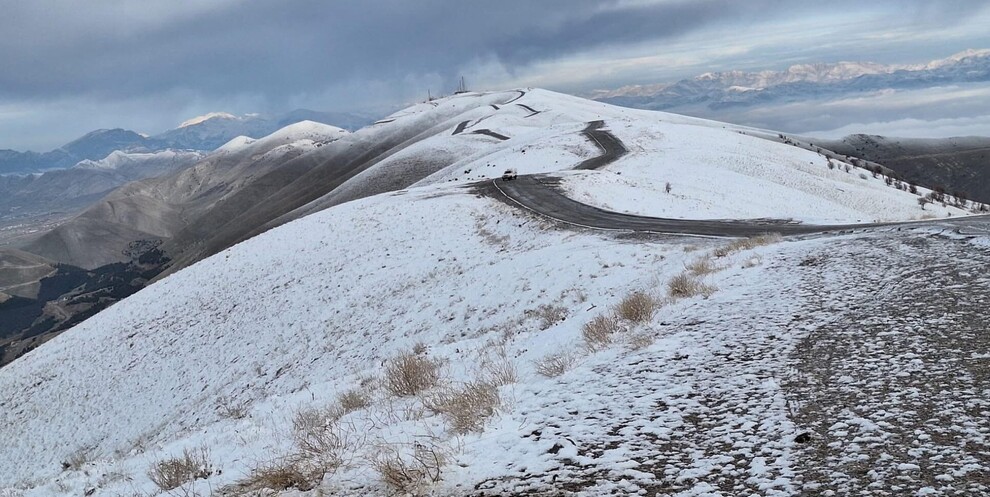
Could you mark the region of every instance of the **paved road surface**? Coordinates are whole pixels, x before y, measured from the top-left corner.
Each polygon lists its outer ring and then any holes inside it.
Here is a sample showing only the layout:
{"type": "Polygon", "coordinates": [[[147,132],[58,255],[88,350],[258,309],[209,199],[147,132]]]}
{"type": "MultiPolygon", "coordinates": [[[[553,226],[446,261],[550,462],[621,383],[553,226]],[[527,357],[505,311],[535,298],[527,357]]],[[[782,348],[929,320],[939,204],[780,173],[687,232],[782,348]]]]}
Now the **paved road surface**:
{"type": "Polygon", "coordinates": [[[616,137],[608,131],[601,129],[604,125],[604,120],[591,121],[582,133],[593,142],[602,150],[602,154],[579,163],[574,169],[579,170],[591,170],[598,169],[618,159],[629,152],[622,142],[616,137]]]}
{"type": "Polygon", "coordinates": [[[559,178],[542,175],[526,175],[512,181],[495,180],[489,183],[477,185],[481,192],[497,198],[504,197],[514,204],[559,221],[577,226],[601,229],[673,234],[683,234],[724,237],[747,237],[770,233],[793,235],[837,231],[846,231],[881,226],[885,224],[835,225],[806,225],[777,220],[691,220],[649,217],[612,212],[578,202],[567,197],[559,190],[559,178]]]}

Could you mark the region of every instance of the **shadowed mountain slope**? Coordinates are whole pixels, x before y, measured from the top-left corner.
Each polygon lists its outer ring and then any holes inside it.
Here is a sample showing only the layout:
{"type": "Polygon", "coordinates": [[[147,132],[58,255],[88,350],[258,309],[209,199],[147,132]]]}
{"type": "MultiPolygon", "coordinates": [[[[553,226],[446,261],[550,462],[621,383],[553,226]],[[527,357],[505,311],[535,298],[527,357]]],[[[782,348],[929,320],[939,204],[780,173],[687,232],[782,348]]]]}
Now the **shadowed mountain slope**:
{"type": "Polygon", "coordinates": [[[914,183],[930,186],[942,185],[950,193],[965,193],[969,199],[986,203],[990,201],[990,137],[966,137],[939,139],[913,139],[860,134],[847,136],[841,140],[822,142],[822,146],[843,154],[858,157],[881,164],[895,171],[905,179],[914,183]]]}

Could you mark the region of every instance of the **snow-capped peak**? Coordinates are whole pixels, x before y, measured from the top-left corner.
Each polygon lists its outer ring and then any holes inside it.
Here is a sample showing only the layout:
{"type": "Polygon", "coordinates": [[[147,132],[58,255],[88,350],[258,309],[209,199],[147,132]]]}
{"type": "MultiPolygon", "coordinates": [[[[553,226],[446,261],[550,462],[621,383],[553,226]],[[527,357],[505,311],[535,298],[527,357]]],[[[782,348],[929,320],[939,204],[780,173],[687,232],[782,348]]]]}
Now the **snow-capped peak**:
{"type": "Polygon", "coordinates": [[[967,59],[974,58],[990,57],[990,49],[968,49],[952,55],[946,58],[932,61],[920,67],[929,70],[957,64],[967,59]]]}
{"type": "Polygon", "coordinates": [[[212,112],[207,114],[189,119],[180,124],[178,127],[182,128],[199,124],[211,119],[221,119],[234,120],[239,118],[232,114],[224,112],[212,112]]]}
{"type": "Polygon", "coordinates": [[[232,139],[217,149],[218,152],[231,152],[243,149],[255,142],[255,139],[242,135],[240,135],[232,139]]]}
{"type": "Polygon", "coordinates": [[[280,140],[288,142],[292,142],[305,139],[317,141],[341,136],[348,133],[346,130],[333,126],[306,120],[298,122],[284,127],[273,133],[263,138],[263,140],[280,140]]]}

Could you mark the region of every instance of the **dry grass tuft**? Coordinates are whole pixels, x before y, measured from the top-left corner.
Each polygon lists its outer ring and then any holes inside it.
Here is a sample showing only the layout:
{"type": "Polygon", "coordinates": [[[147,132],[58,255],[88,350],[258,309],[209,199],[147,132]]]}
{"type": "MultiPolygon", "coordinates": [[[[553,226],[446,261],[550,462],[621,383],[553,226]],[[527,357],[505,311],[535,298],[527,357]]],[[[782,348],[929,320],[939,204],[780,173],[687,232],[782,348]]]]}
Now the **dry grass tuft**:
{"type": "Polygon", "coordinates": [[[537,373],[546,377],[555,377],[559,376],[573,367],[576,362],[576,358],[571,352],[561,352],[549,354],[536,362],[535,367],[537,373]]]}
{"type": "Polygon", "coordinates": [[[248,477],[240,481],[231,489],[227,489],[229,495],[256,495],[251,493],[263,490],[270,490],[278,492],[290,489],[296,489],[303,492],[309,491],[316,487],[322,480],[324,475],[322,471],[304,467],[299,461],[289,460],[283,460],[255,468],[248,477]]]}
{"type": "Polygon", "coordinates": [[[687,298],[699,295],[709,296],[716,290],[714,286],[707,285],[686,273],[682,273],[672,278],[668,283],[668,293],[671,298],[687,298]]]}
{"type": "Polygon", "coordinates": [[[339,407],[319,410],[305,409],[298,412],[293,423],[293,437],[298,453],[291,459],[298,467],[309,468],[309,473],[319,472],[323,474],[337,469],[364,444],[364,433],[356,429],[353,425],[341,422],[339,407]]]}
{"type": "Polygon", "coordinates": [[[704,276],[715,272],[721,269],[716,265],[715,265],[710,256],[705,256],[696,260],[690,264],[686,268],[691,275],[698,276],[704,276]]]}
{"type": "Polygon", "coordinates": [[[385,370],[384,385],[387,390],[394,395],[402,397],[415,395],[438,384],[441,377],[440,362],[429,358],[422,354],[404,353],[390,360],[385,370]]]}
{"type": "Polygon", "coordinates": [[[293,420],[293,433],[307,433],[321,430],[340,419],[344,413],[338,406],[320,408],[304,407],[299,409],[295,414],[293,420]]]}
{"type": "Polygon", "coordinates": [[[661,305],[653,296],[641,291],[636,291],[627,295],[616,307],[616,314],[621,318],[632,322],[639,323],[649,322],[661,305]]]}
{"type": "Polygon", "coordinates": [[[598,351],[606,348],[613,342],[613,336],[620,328],[620,323],[618,317],[613,314],[602,314],[594,318],[582,327],[582,335],[584,339],[586,348],[591,351],[598,351]]]}
{"type": "Polygon", "coordinates": [[[215,408],[221,417],[229,419],[244,419],[247,415],[249,405],[245,402],[240,402],[228,397],[222,396],[217,399],[215,408]]]}
{"type": "Polygon", "coordinates": [[[742,239],[735,240],[727,245],[715,249],[714,254],[717,257],[725,257],[737,251],[752,249],[758,247],[780,242],[782,239],[782,235],[775,233],[768,233],[768,234],[742,239]]]}
{"type": "Polygon", "coordinates": [[[214,472],[209,459],[209,451],[204,448],[194,451],[184,449],[183,456],[165,459],[152,464],[148,472],[149,477],[162,491],[169,491],[177,488],[189,482],[210,477],[214,472]]]}
{"type": "Polygon", "coordinates": [[[81,469],[94,458],[91,447],[81,447],[69,455],[66,460],[62,462],[62,469],[76,471],[81,469]]]}
{"type": "Polygon", "coordinates": [[[418,443],[411,455],[403,456],[393,449],[380,454],[371,461],[372,465],[379,474],[386,485],[395,492],[403,494],[419,494],[421,489],[428,484],[440,481],[443,468],[446,462],[446,457],[442,450],[436,445],[418,443]]]}
{"type": "Polygon", "coordinates": [[[540,305],[535,311],[535,315],[540,321],[540,329],[545,330],[561,322],[567,317],[568,313],[567,309],[558,305],[540,305]]]}
{"type": "Polygon", "coordinates": [[[359,410],[370,406],[371,400],[369,396],[364,390],[358,389],[352,389],[340,394],[338,398],[338,403],[341,409],[344,414],[359,410]]]}
{"type": "Polygon", "coordinates": [[[500,347],[495,358],[486,358],[482,364],[482,375],[483,379],[497,387],[513,384],[518,382],[518,374],[516,366],[509,357],[504,347],[500,347]]]}
{"type": "Polygon", "coordinates": [[[457,387],[453,386],[442,388],[423,399],[423,403],[426,408],[444,417],[454,433],[459,434],[482,431],[486,420],[496,413],[501,404],[498,388],[492,383],[482,380],[476,380],[457,387]]]}

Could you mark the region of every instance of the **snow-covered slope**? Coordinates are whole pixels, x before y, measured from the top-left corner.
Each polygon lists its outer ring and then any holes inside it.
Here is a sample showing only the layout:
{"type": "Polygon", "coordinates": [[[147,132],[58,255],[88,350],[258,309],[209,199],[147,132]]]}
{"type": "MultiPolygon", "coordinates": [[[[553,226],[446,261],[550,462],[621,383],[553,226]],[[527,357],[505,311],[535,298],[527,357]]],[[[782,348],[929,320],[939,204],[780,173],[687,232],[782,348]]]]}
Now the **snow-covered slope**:
{"type": "MultiPolygon", "coordinates": [[[[920,209],[917,196],[896,188],[885,177],[811,151],[738,133],[726,133],[724,129],[684,124],[644,125],[639,120],[614,123],[611,128],[634,152],[599,173],[573,174],[567,176],[562,186],[577,200],[619,212],[684,219],[753,218],[773,217],[817,224],[897,221],[968,214],[967,209],[937,204],[920,209]]],[[[930,190],[920,186],[918,195],[927,195],[930,190]]]]}
{"type": "MultiPolygon", "coordinates": [[[[547,380],[534,373],[532,361],[559,349],[580,352],[580,325],[615,302],[628,292],[679,272],[692,256],[676,243],[618,244],[608,239],[559,231],[525,217],[498,201],[477,198],[459,188],[435,187],[398,195],[374,197],[327,210],[259,236],[166,279],[107,310],[0,372],[5,443],[0,450],[0,486],[27,481],[37,486],[26,495],[58,493],[59,481],[74,494],[96,485],[100,474],[118,470],[136,481],[104,483],[98,496],[129,487],[152,490],[144,470],[154,461],[188,447],[207,445],[223,474],[208,483],[215,486],[249,473],[253,466],[289,450],[288,441],[278,435],[290,429],[296,409],[319,405],[381,373],[382,362],[422,341],[433,356],[446,359],[452,377],[468,379],[475,363],[503,348],[521,377],[519,386],[504,387],[510,413],[482,437],[469,436],[458,458],[469,466],[453,470],[450,481],[483,479],[494,470],[481,463],[497,446],[517,438],[520,424],[535,429],[525,414],[543,403],[544,394],[568,383],[584,385],[593,368],[615,354],[588,357],[569,380],[547,380]],[[60,464],[79,451],[90,453],[89,478],[79,471],[60,474],[60,464]],[[248,409],[244,420],[224,419],[217,407],[220,398],[248,409]],[[542,324],[537,314],[540,305],[562,307],[565,321],[542,324]]],[[[406,419],[414,408],[400,398],[395,426],[374,427],[370,417],[385,415],[371,409],[353,419],[369,435],[398,445],[428,431],[447,441],[441,418],[406,419]]],[[[515,463],[541,468],[552,462],[539,455],[545,441],[514,448],[515,463]]],[[[359,463],[348,477],[332,484],[342,485],[366,471],[359,463]]],[[[656,351],[664,354],[683,339],[678,337],[656,351]]]]}
{"type": "MultiPolygon", "coordinates": [[[[415,493],[497,495],[533,492],[714,494],[722,477],[741,482],[732,494],[795,495],[802,487],[795,475],[799,434],[780,378],[789,373],[786,357],[808,331],[831,319],[822,306],[808,308],[808,299],[827,298],[806,283],[821,274],[818,257],[830,256],[844,237],[725,248],[728,241],[627,236],[563,228],[492,197],[479,196],[467,183],[516,167],[521,174],[566,170],[599,151],[580,134],[588,121],[601,120],[631,151],[604,170],[566,174],[568,189],[590,201],[610,203],[664,187],[673,174],[678,216],[703,203],[715,217],[776,217],[809,211],[753,200],[762,195],[840,209],[829,189],[853,189],[853,199],[881,198],[884,203],[851,203],[833,219],[886,215],[908,217],[898,204],[918,197],[850,172],[830,170],[814,153],[744,134],[750,130],[672,115],[624,109],[535,89],[517,94],[469,94],[414,107],[373,128],[313,149],[300,157],[317,156],[389,136],[405,138],[369,166],[420,182],[416,187],[340,204],[277,227],[179,271],[106,310],[0,370],[0,487],[25,496],[146,494],[158,491],[148,473],[157,463],[189,451],[206,454],[212,472],[176,491],[205,494],[300,458],[299,430],[317,430],[325,472],[310,481],[318,491],[287,490],[284,495],[383,495],[391,493],[384,478],[398,457],[409,464],[405,476],[424,480],[415,493]],[[399,354],[410,351],[440,362],[439,375],[455,389],[498,373],[498,409],[479,413],[470,429],[458,429],[439,386],[413,396],[392,395],[383,379],[399,354]],[[587,342],[583,329],[640,291],[660,308],[640,321],[620,320],[606,342],[587,342]],[[694,266],[699,291],[670,294],[668,284],[694,266]],[[358,392],[347,411],[328,416],[342,393],[358,392]],[[409,122],[423,133],[409,137],[409,122]],[[637,179],[616,185],[610,178],[637,179]],[[708,257],[718,247],[724,257],[708,257]]],[[[170,186],[193,199],[216,189],[204,169],[190,168],[189,182],[170,186]]],[[[263,155],[253,142],[228,154],[263,155]]],[[[669,205],[643,202],[652,213],[669,205]]]]}
{"type": "MultiPolygon", "coordinates": [[[[605,172],[582,173],[590,181],[607,181],[605,175],[648,164],[638,192],[626,191],[624,195],[652,196],[674,178],[685,187],[665,198],[643,205],[649,212],[677,217],[783,217],[798,220],[856,222],[949,214],[950,210],[937,209],[922,211],[916,197],[872,180],[860,180],[861,169],[829,171],[823,157],[787,145],[770,143],[757,137],[776,138],[776,134],[666,113],[637,111],[538,89],[499,92],[470,92],[409,107],[328,145],[301,155],[287,167],[259,178],[250,198],[231,198],[230,208],[225,209],[167,249],[177,255],[177,269],[274,227],[339,204],[376,194],[424,185],[478,180],[499,176],[505,168],[514,167],[522,174],[563,171],[600,153],[598,144],[581,133],[589,122],[601,120],[619,138],[639,145],[620,161],[607,167],[605,172]],[[732,188],[706,180],[702,174],[739,175],[740,184],[732,188]],[[748,197],[756,190],[771,201],[753,202],[748,197]],[[667,156],[686,159],[684,165],[667,162],[667,156]],[[708,206],[696,214],[697,206],[708,206]],[[661,208],[656,202],[672,204],[661,208]]],[[[577,190],[580,180],[570,179],[568,187],[590,203],[604,204],[577,190]]]]}
{"type": "MultiPolygon", "coordinates": [[[[415,183],[423,185],[498,177],[509,166],[523,174],[565,171],[584,159],[601,153],[595,143],[580,133],[590,121],[603,120],[608,130],[627,145],[630,153],[599,171],[568,172],[563,186],[576,200],[622,212],[683,219],[784,218],[813,223],[848,223],[907,220],[933,216],[966,215],[965,210],[938,205],[920,209],[916,196],[887,185],[884,177],[835,161],[815,152],[758,137],[768,134],[746,128],[665,113],[627,109],[542,90],[531,90],[513,104],[497,110],[490,106],[478,107],[463,115],[464,128],[457,134],[438,133],[403,149],[358,176],[355,181],[386,171],[397,174],[419,164],[451,164],[415,183]],[[509,139],[503,140],[478,131],[495,133],[509,139]],[[666,194],[666,183],[671,183],[671,194],[666,194]]],[[[429,110],[421,107],[406,110],[398,116],[406,118],[429,110]]],[[[333,195],[345,194],[350,185],[346,184],[333,195]]]]}
{"type": "Polygon", "coordinates": [[[564,231],[492,199],[479,198],[459,187],[439,186],[365,199],[332,208],[268,232],[165,279],[77,327],[0,371],[4,444],[0,449],[0,486],[18,486],[26,496],[155,492],[147,472],[157,461],[205,448],[216,474],[184,487],[202,493],[237,482],[294,452],[292,432],[297,413],[332,405],[343,392],[363,390],[371,402],[332,424],[346,440],[343,465],[320,480],[323,491],[336,495],[386,495],[388,491],[372,462],[393,450],[406,455],[419,445],[437,449],[445,459],[440,482],[430,484],[440,496],[479,488],[509,494],[526,489],[548,491],[574,481],[589,495],[668,486],[703,493],[727,459],[717,440],[731,440],[751,467],[740,468],[749,484],[771,495],[793,495],[798,487],[791,481],[797,433],[776,375],[785,373],[783,357],[803,334],[786,324],[791,316],[822,311],[802,308],[801,275],[819,270],[799,264],[811,253],[835,251],[836,239],[787,243],[717,259],[723,270],[705,278],[718,292],[671,302],[646,324],[624,323],[613,344],[593,353],[584,349],[581,327],[637,289],[664,295],[667,281],[720,241],[656,239],[634,243],[612,236],[564,231]],[[422,407],[424,397],[394,398],[379,383],[390,360],[421,342],[428,356],[442,361],[450,381],[467,381],[486,371],[486,364],[512,365],[518,377],[499,389],[502,406],[479,433],[457,435],[445,419],[422,407]],[[537,362],[562,352],[571,369],[553,379],[537,373],[537,362]],[[684,438],[700,415],[721,435],[711,440],[684,438]]]}
{"type": "Polygon", "coordinates": [[[627,212],[678,218],[789,218],[800,221],[852,223],[964,214],[963,210],[937,207],[922,213],[915,196],[888,186],[885,180],[856,167],[845,171],[845,163],[834,161],[835,169],[829,169],[825,156],[780,143],[759,139],[777,134],[667,113],[634,110],[536,89],[505,105],[478,101],[478,93],[450,98],[437,105],[419,104],[388,118],[354,136],[366,141],[391,127],[403,126],[404,121],[428,118],[445,106],[463,106],[460,114],[445,117],[446,132],[429,132],[366,169],[302,211],[308,213],[372,193],[407,187],[497,177],[510,166],[522,174],[566,171],[582,160],[601,153],[596,144],[580,133],[590,121],[604,120],[606,128],[629,147],[630,153],[604,170],[569,174],[564,186],[582,201],[627,212]],[[580,185],[588,183],[613,185],[599,191],[611,200],[597,199],[580,185]],[[680,187],[669,195],[658,195],[669,182],[680,187]]]}

